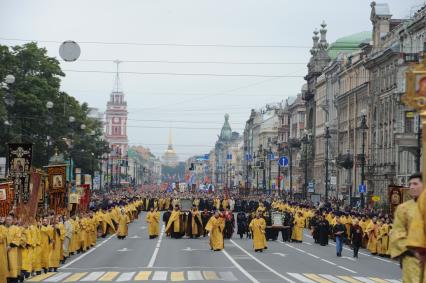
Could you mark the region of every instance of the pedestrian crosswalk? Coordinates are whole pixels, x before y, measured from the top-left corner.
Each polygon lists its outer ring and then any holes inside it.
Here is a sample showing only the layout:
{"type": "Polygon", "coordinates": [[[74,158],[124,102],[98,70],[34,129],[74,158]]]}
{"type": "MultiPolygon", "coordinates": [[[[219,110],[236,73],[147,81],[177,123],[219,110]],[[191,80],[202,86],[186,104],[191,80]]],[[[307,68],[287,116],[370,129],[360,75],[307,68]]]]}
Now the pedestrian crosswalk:
{"type": "MultiPolygon", "coordinates": [[[[232,271],[191,270],[183,271],[149,270],[124,272],[114,271],[78,272],[69,272],[49,273],[36,276],[28,280],[30,282],[62,282],[66,283],[71,282],[127,282],[150,281],[165,281],[169,282],[182,281],[240,281],[232,271]]],[[[289,272],[285,273],[292,278],[295,282],[312,283],[403,283],[399,280],[393,279],[387,279],[369,276],[350,276],[323,274],[307,273],[295,273],[289,272]]]]}

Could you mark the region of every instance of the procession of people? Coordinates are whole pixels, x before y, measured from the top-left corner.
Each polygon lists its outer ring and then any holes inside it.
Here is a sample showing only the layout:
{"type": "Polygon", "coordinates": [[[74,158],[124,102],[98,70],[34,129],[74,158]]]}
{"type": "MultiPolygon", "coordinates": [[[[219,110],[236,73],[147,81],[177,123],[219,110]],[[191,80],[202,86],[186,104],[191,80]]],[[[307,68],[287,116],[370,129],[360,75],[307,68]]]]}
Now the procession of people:
{"type": "Polygon", "coordinates": [[[124,240],[128,234],[128,224],[138,218],[140,211],[146,211],[145,220],[148,226],[148,237],[155,240],[160,234],[160,228],[163,221],[165,235],[172,239],[209,237],[209,246],[212,251],[220,251],[226,248],[226,239],[232,238],[235,232],[242,239],[250,239],[254,252],[262,252],[268,248],[268,241],[277,240],[280,232],[283,242],[301,243],[304,239],[304,231],[308,231],[318,246],[327,246],[331,240],[336,242],[336,256],[341,258],[343,245],[349,245],[353,250],[353,257],[357,259],[359,248],[367,248],[372,255],[385,257],[400,258],[402,263],[404,276],[407,278],[406,272],[416,272],[420,277],[420,264],[422,256],[422,241],[413,251],[407,242],[409,234],[407,230],[413,219],[407,219],[414,207],[423,187],[420,175],[412,175],[410,183],[413,200],[397,208],[394,223],[389,214],[372,210],[363,210],[333,206],[329,203],[318,205],[308,202],[298,202],[286,201],[278,197],[252,195],[244,196],[221,194],[142,191],[104,196],[93,195],[89,211],[78,213],[71,216],[51,213],[37,219],[19,219],[12,210],[8,216],[0,219],[0,258],[2,263],[0,269],[0,282],[17,282],[33,276],[48,272],[55,272],[70,256],[87,251],[96,244],[97,239],[116,234],[117,239],[124,240]],[[280,217],[277,222],[277,213],[280,217]]]}

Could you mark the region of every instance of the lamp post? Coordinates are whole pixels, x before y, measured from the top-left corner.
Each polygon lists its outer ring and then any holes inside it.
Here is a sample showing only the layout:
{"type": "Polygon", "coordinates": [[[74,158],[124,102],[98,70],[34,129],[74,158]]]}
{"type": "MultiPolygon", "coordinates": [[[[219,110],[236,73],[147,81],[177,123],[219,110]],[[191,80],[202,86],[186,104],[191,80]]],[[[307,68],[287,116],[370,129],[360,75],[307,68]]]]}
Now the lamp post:
{"type": "MultiPolygon", "coordinates": [[[[361,123],[360,128],[362,132],[362,145],[361,164],[361,185],[365,186],[365,133],[368,128],[366,124],[366,111],[364,108],[361,112],[361,123]]],[[[363,192],[362,191],[360,195],[361,201],[361,208],[365,208],[365,197],[363,192]]]]}
{"type": "MultiPolygon", "coordinates": [[[[7,137],[9,143],[10,133],[10,126],[12,125],[11,116],[10,114],[9,116],[10,108],[12,108],[15,103],[15,96],[11,93],[10,88],[10,87],[15,81],[15,77],[10,74],[5,77],[4,82],[0,83],[1,88],[5,90],[7,92],[4,96],[4,103],[6,104],[6,108],[8,117],[7,116],[7,121],[4,122],[4,124],[7,128],[7,137]]],[[[6,178],[8,176],[9,160],[8,155],[6,158],[6,163],[5,174],[6,178]]]]}
{"type": "Polygon", "coordinates": [[[47,160],[46,164],[49,164],[50,151],[51,141],[52,143],[51,138],[49,134],[50,130],[49,132],[50,127],[53,125],[53,119],[51,115],[51,109],[52,109],[54,105],[53,102],[49,101],[47,101],[46,104],[47,112],[47,116],[45,122],[48,127],[47,128],[47,133],[48,133],[46,138],[47,142],[47,150],[46,154],[47,160]]]}
{"type": "Polygon", "coordinates": [[[73,125],[75,121],[75,117],[71,116],[70,115],[68,119],[69,125],[70,134],[69,149],[69,182],[72,183],[72,150],[73,144],[72,146],[73,141],[74,133],[73,125]]]}
{"type": "Polygon", "coordinates": [[[328,200],[329,182],[329,139],[331,138],[329,130],[329,123],[327,122],[325,126],[325,133],[324,138],[326,139],[325,150],[325,201],[327,204],[328,200]]]}
{"type": "Polygon", "coordinates": [[[268,157],[269,161],[269,175],[268,173],[269,177],[269,181],[268,179],[269,185],[268,184],[269,189],[269,195],[272,195],[271,178],[271,174],[272,160],[272,149],[270,145],[268,154],[269,158],[268,157]]]}
{"type": "Polygon", "coordinates": [[[303,192],[303,198],[307,199],[305,198],[307,197],[308,183],[308,150],[309,138],[307,130],[304,131],[304,135],[302,138],[302,142],[305,146],[305,163],[304,170],[305,180],[303,192]]]}

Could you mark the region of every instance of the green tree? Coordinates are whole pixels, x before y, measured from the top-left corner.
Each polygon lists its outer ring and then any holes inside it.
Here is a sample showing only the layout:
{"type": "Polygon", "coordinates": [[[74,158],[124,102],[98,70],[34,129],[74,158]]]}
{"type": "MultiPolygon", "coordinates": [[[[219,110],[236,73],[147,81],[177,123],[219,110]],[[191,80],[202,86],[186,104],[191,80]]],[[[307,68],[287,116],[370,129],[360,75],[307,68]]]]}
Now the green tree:
{"type": "Polygon", "coordinates": [[[28,142],[33,143],[33,166],[40,167],[47,165],[48,157],[52,155],[55,147],[69,156],[71,154],[76,166],[80,167],[86,173],[90,173],[98,168],[97,158],[107,151],[108,145],[101,139],[102,133],[102,124],[98,121],[88,117],[89,109],[87,103],[80,104],[75,98],[60,90],[61,77],[65,76],[60,67],[58,60],[47,56],[46,49],[38,47],[36,43],[30,43],[20,46],[9,47],[0,45],[0,80],[4,79],[9,73],[15,76],[15,82],[9,86],[9,91],[15,98],[14,106],[8,106],[4,103],[5,89],[0,90],[0,121],[0,156],[7,156],[7,143],[18,142],[28,142]],[[53,102],[53,108],[49,110],[46,106],[48,101],[53,102]],[[70,115],[76,118],[74,123],[69,123],[70,115]],[[51,125],[47,123],[49,116],[53,122],[51,125]],[[86,125],[85,129],[81,129],[82,124],[86,125]]]}

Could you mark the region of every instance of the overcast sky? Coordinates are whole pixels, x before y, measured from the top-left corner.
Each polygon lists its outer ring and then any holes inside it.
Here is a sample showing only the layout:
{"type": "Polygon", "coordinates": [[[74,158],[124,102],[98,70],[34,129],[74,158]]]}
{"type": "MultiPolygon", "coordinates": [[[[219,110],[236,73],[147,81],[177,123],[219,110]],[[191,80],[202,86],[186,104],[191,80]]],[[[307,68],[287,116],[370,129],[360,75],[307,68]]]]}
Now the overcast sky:
{"type": "MultiPolygon", "coordinates": [[[[0,0],[0,43],[8,45],[21,44],[25,42],[10,39],[33,39],[48,50],[50,56],[58,57],[59,43],[65,40],[73,40],[80,43],[82,53],[78,61],[72,63],[60,62],[66,76],[62,81],[62,89],[79,100],[104,111],[113,86],[115,66],[113,60],[146,62],[123,62],[119,70],[136,73],[121,75],[122,87],[125,93],[129,112],[128,131],[130,145],[140,144],[148,147],[159,156],[164,152],[168,139],[168,126],[173,128],[175,147],[181,160],[195,154],[207,153],[216,140],[224,120],[224,114],[229,112],[232,129],[241,133],[252,108],[259,108],[268,103],[279,102],[297,94],[302,86],[312,42],[312,32],[324,20],[327,24],[329,43],[341,37],[362,31],[371,31],[370,12],[370,0],[297,0],[169,0],[115,0],[50,0],[0,0]],[[74,72],[83,70],[102,71],[90,73],[74,72]],[[259,75],[255,76],[215,76],[219,75],[259,75]],[[206,77],[193,74],[215,74],[206,77]],[[138,43],[134,44],[113,44],[109,43],[138,43]],[[258,63],[254,64],[233,64],[229,63],[258,63]]],[[[389,0],[390,9],[395,18],[408,18],[425,0],[389,0]]]]}

